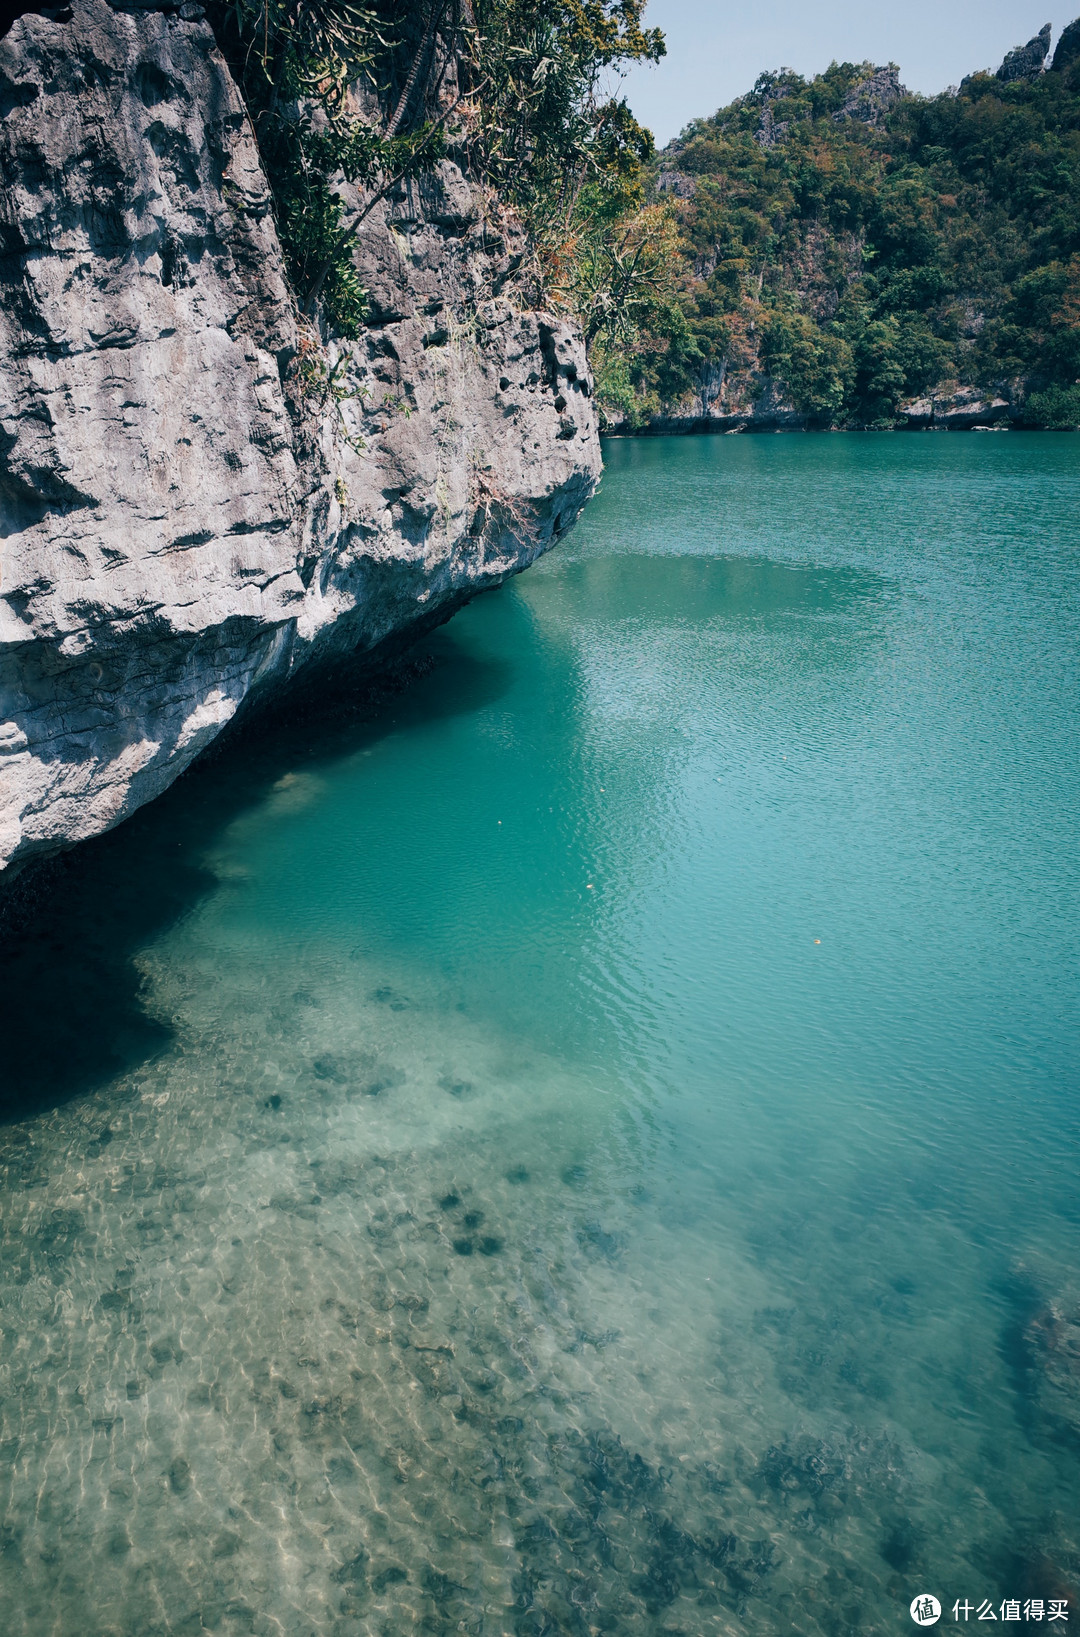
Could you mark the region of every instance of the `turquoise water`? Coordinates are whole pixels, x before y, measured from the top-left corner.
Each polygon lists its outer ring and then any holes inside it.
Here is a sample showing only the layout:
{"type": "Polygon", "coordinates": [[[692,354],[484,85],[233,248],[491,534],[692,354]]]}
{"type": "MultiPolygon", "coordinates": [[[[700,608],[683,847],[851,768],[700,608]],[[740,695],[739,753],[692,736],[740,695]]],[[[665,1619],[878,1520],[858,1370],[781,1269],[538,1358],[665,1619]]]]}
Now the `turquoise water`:
{"type": "Polygon", "coordinates": [[[0,1131],[0,1599],[5,1637],[223,1633],[280,1637],[904,1632],[915,1593],[972,1600],[1071,1595],[1080,1578],[1080,1360],[1044,1342],[1080,1311],[1077,662],[1080,631],[1080,438],[840,436],[611,443],[602,492],[559,551],[436,634],[430,671],[365,719],[328,702],[323,719],[251,732],[69,868],[56,901],[0,971],[8,1122],[0,1131]]]}

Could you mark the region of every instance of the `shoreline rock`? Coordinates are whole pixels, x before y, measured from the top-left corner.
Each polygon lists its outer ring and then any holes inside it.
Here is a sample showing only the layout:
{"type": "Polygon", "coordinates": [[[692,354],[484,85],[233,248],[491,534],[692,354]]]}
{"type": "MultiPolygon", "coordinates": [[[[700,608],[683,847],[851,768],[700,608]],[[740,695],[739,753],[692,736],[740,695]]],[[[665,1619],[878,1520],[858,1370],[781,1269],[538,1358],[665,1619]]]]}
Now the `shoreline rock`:
{"type": "MultiPolygon", "coordinates": [[[[764,392],[754,406],[724,414],[654,415],[641,427],[633,428],[624,422],[609,423],[603,428],[602,437],[797,432],[827,432],[841,429],[818,423],[786,404],[775,388],[764,392]]],[[[1012,428],[1020,426],[1020,406],[1014,399],[987,393],[975,387],[961,387],[949,382],[918,399],[910,400],[900,406],[901,421],[889,431],[965,431],[1012,428]]]]}

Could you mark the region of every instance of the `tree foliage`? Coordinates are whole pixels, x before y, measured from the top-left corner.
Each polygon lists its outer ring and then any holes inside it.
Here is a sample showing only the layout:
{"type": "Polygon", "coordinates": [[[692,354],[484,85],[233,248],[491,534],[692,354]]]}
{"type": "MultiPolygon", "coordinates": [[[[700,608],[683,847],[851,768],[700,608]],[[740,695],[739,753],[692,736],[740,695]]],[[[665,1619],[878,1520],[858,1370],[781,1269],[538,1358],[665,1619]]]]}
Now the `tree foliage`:
{"type": "MultiPolygon", "coordinates": [[[[663,55],[663,36],[642,26],[643,0],[332,0],[216,0],[212,21],[247,100],[271,185],[281,240],[298,301],[340,335],[355,335],[364,315],[364,296],[353,263],[352,245],[365,214],[400,181],[429,169],[446,153],[518,211],[531,235],[540,283],[559,300],[588,299],[599,312],[597,278],[605,265],[616,275],[625,272],[627,237],[614,223],[612,201],[633,213],[642,203],[629,198],[651,153],[651,140],[613,89],[619,64],[663,55]],[[595,203],[609,230],[607,257],[588,222],[588,200],[595,203]],[[346,206],[342,183],[358,190],[346,206]]],[[[648,239],[647,218],[636,231],[648,239]]]]}
{"type": "Polygon", "coordinates": [[[752,92],[708,119],[694,120],[653,165],[656,187],[678,220],[677,280],[684,332],[675,340],[671,321],[639,342],[619,391],[645,404],[702,405],[718,375],[753,386],[765,373],[782,382],[796,408],[823,424],[892,426],[901,403],[949,380],[1027,395],[1028,422],[1060,425],[1073,416],[1080,369],[1080,52],[1059,51],[1053,71],[1008,83],[986,73],[973,76],[957,91],[930,98],[905,96],[890,108],[865,106],[864,89],[874,84],[874,65],[843,63],[808,81],[787,70],[761,76],[752,92]]]}

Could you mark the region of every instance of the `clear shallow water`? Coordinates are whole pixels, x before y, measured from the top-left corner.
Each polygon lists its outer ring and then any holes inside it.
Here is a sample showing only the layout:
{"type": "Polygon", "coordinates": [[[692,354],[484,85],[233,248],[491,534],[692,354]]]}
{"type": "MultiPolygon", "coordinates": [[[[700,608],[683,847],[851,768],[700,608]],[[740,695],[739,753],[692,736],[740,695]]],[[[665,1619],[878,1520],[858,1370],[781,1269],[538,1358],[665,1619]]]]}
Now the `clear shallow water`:
{"type": "Polygon", "coordinates": [[[0,1603],[5,1634],[578,1634],[904,1631],[915,1592],[978,1601],[1071,1587],[1080,1577],[1080,1456],[1024,1326],[1080,1285],[1077,664],[1080,629],[1080,439],[863,437],[657,440],[608,446],[604,489],[571,539],[525,577],[461,613],[433,642],[433,671],[367,721],[338,717],[247,738],[76,862],[62,897],[0,974],[8,1124],[0,1130],[0,1603]]]}

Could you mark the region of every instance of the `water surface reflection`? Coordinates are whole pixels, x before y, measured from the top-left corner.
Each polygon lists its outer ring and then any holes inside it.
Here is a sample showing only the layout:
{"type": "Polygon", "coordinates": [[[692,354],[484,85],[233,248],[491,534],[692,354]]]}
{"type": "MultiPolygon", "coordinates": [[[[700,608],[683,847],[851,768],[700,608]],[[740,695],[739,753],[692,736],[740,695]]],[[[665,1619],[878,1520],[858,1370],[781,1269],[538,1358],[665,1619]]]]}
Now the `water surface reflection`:
{"type": "Polygon", "coordinates": [[[578,533],[521,581],[474,605],[432,640],[433,669],[366,719],[337,708],[245,736],[156,805],[76,858],[0,982],[7,1123],[0,1131],[0,1588],[11,1633],[497,1634],[883,1632],[907,1627],[910,1597],[1069,1596],[1080,1575],[1076,1501],[1080,1420],[1068,1346],[1080,1337],[1080,1196],[1077,1169],[1075,652],[1080,627],[1075,440],[1053,438],[677,440],[612,449],[603,493],[578,533]]]}

